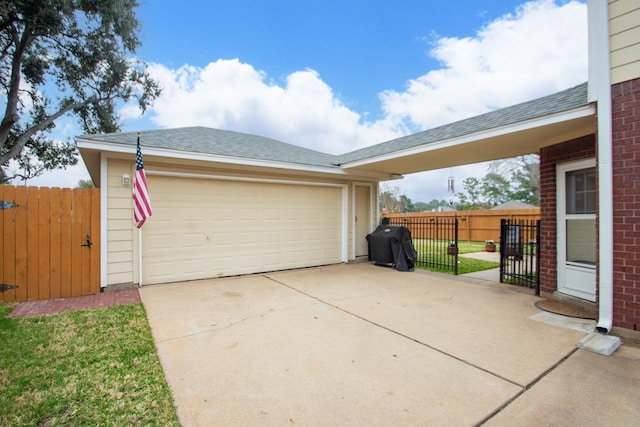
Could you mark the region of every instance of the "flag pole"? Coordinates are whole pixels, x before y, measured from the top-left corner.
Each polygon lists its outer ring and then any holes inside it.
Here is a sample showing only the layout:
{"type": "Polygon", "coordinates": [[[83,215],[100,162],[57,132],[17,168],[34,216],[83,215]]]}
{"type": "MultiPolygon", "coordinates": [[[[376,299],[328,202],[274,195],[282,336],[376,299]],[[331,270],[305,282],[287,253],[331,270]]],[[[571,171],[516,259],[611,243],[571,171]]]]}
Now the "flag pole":
{"type": "Polygon", "coordinates": [[[142,241],[142,227],[146,219],[152,215],[151,205],[143,163],[140,142],[140,137],[141,133],[139,130],[137,134],[136,155],[136,171],[133,183],[133,189],[132,193],[133,201],[133,218],[134,224],[138,230],[138,274],[139,272],[138,283],[139,287],[143,286],[142,255],[143,246],[142,241]]]}
{"type": "MultiPolygon", "coordinates": [[[[138,265],[139,279],[139,283],[138,287],[141,288],[143,283],[142,266],[142,227],[138,227],[138,265]]],[[[139,141],[141,133],[139,130],[137,133],[138,143],[137,147],[139,147],[139,141]]]]}
{"type": "Polygon", "coordinates": [[[142,287],[143,281],[142,276],[143,278],[142,269],[142,228],[141,226],[138,230],[138,261],[139,283],[139,288],[142,287]]]}

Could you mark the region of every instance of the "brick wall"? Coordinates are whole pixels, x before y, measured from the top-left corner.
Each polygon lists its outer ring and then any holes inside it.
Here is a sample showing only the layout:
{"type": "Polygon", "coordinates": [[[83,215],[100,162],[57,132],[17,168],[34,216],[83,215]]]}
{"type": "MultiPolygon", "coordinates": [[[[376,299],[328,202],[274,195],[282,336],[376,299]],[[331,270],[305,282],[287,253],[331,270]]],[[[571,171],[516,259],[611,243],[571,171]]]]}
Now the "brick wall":
{"type": "Polygon", "coordinates": [[[613,163],[614,239],[614,260],[614,301],[613,314],[614,326],[635,330],[640,330],[640,160],[640,78],[620,83],[612,86],[613,163]]]}
{"type": "Polygon", "coordinates": [[[594,157],[596,153],[595,135],[586,136],[542,149],[540,153],[541,234],[540,243],[540,277],[541,291],[551,293],[557,291],[557,253],[556,242],[557,238],[556,213],[556,165],[560,163],[594,157]]]}

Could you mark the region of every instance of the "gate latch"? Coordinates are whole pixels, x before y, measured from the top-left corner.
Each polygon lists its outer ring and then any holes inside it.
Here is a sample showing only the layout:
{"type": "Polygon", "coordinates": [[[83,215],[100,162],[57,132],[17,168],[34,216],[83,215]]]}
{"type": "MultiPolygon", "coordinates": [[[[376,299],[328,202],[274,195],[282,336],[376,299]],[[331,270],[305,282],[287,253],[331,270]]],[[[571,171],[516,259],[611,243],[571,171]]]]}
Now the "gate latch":
{"type": "Polygon", "coordinates": [[[86,247],[91,248],[92,244],[91,239],[90,241],[90,236],[88,233],[85,238],[86,239],[86,243],[82,244],[81,247],[86,247]]]}
{"type": "Polygon", "coordinates": [[[6,291],[18,288],[18,285],[14,285],[2,283],[0,283],[0,292],[6,292],[6,291]]]}

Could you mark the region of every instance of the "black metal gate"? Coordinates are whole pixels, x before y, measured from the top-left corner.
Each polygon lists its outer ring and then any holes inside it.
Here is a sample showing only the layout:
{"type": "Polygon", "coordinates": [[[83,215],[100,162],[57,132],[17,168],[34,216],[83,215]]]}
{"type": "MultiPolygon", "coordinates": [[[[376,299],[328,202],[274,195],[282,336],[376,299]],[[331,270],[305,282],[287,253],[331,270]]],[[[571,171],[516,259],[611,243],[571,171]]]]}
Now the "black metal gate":
{"type": "Polygon", "coordinates": [[[420,218],[405,217],[395,218],[389,218],[389,225],[404,226],[410,230],[413,244],[417,254],[416,265],[433,268],[442,271],[450,271],[457,275],[458,273],[458,221],[457,216],[447,217],[437,217],[420,218]]]}
{"type": "Polygon", "coordinates": [[[540,281],[539,276],[540,260],[539,256],[540,250],[540,220],[517,220],[501,219],[500,240],[500,282],[535,288],[536,295],[540,295],[540,281]]]}

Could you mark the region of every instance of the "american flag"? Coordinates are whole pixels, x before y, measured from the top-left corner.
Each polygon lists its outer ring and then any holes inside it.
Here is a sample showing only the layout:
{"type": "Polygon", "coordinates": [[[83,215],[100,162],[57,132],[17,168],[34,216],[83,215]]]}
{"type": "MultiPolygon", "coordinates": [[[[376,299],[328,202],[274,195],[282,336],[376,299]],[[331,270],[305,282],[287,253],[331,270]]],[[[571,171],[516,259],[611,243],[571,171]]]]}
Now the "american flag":
{"type": "Polygon", "coordinates": [[[147,218],[152,216],[152,212],[145,173],[140,145],[140,136],[138,133],[137,143],[136,166],[136,170],[133,187],[134,216],[133,217],[134,223],[137,228],[141,228],[147,218]]]}

